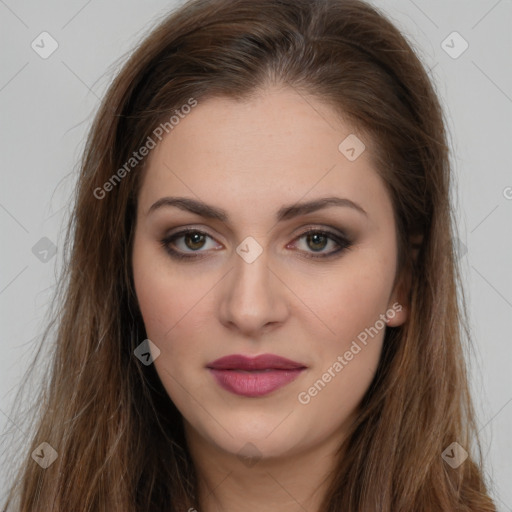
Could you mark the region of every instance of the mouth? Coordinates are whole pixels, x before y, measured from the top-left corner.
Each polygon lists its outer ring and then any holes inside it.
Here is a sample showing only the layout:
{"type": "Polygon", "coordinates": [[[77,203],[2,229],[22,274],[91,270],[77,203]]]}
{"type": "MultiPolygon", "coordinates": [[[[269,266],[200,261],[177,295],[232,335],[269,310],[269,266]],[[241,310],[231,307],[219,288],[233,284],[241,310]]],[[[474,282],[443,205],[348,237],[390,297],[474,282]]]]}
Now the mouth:
{"type": "Polygon", "coordinates": [[[238,355],[227,356],[216,360],[206,366],[219,385],[224,389],[238,395],[248,397],[258,397],[266,395],[282,387],[296,379],[307,368],[304,364],[271,354],[264,354],[254,358],[238,355]]]}

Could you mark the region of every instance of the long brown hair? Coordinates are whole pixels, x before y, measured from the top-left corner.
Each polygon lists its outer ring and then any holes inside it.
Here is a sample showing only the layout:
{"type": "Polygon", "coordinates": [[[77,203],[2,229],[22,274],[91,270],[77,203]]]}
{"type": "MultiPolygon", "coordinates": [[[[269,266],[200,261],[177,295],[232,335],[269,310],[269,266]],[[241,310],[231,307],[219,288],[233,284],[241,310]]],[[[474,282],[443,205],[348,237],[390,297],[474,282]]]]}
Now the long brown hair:
{"type": "MultiPolygon", "coordinates": [[[[184,511],[197,505],[197,478],[184,438],[180,414],[164,390],[153,366],[144,366],[134,355],[134,349],[146,336],[132,282],[131,251],[138,190],[145,159],[132,168],[125,165],[160,124],[182,106],[214,97],[241,99],[270,84],[282,84],[323,100],[371,139],[374,162],[391,195],[399,236],[400,268],[410,271],[409,319],[402,327],[387,328],[379,367],[337,463],[322,509],[328,512],[496,511],[486,491],[474,412],[468,388],[463,342],[470,342],[464,303],[454,245],[455,225],[449,196],[451,181],[443,113],[425,68],[400,32],[377,10],[358,0],[191,0],[166,17],[137,48],[111,84],[91,128],[81,166],[73,210],[66,237],[66,258],[53,323],[57,326],[51,368],[42,388],[33,436],[24,456],[7,504],[7,512],[154,511],[184,511]],[[35,463],[30,454],[44,441],[58,451],[58,458],[45,470],[35,463]],[[453,469],[441,455],[455,441],[471,455],[459,466],[453,469]],[[111,179],[124,166],[121,180],[111,179]]],[[[41,343],[51,338],[48,329],[41,343]]]]}

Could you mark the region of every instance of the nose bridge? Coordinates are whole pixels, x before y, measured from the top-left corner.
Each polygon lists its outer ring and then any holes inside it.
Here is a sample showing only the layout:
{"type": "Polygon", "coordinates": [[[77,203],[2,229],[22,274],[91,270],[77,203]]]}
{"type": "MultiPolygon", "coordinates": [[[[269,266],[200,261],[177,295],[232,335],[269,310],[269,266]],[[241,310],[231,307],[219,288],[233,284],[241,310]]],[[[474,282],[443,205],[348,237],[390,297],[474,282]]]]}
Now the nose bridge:
{"type": "Polygon", "coordinates": [[[269,267],[268,253],[263,250],[254,260],[254,247],[241,243],[234,260],[235,267],[229,278],[221,300],[221,321],[226,325],[235,326],[241,331],[254,332],[268,324],[282,322],[286,315],[287,310],[282,285],[274,276],[269,267]],[[245,257],[252,252],[252,257],[245,257]]]}
{"type": "MultiPolygon", "coordinates": [[[[243,298],[252,296],[257,296],[261,292],[268,293],[269,277],[270,271],[268,265],[268,256],[263,252],[254,261],[249,262],[240,257],[236,258],[234,277],[234,285],[237,289],[236,292],[243,298]]],[[[244,250],[241,246],[239,250],[244,250]]]]}

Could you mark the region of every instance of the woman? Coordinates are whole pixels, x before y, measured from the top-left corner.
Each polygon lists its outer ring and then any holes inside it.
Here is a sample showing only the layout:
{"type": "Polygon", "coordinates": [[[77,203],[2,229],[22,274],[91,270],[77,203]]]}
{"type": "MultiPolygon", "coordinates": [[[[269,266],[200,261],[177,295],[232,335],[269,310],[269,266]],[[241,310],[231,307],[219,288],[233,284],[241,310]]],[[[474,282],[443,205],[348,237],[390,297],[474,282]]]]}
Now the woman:
{"type": "Polygon", "coordinates": [[[58,322],[56,350],[37,428],[7,505],[7,511],[181,511],[186,510],[471,511],[496,510],[486,490],[461,344],[462,311],[457,302],[458,271],[454,253],[448,153],[441,109],[425,70],[401,34],[379,12],[358,0],[195,0],[184,5],[153,30],[124,66],[107,93],[92,128],[84,156],[68,238],[70,249],[58,322]]]}

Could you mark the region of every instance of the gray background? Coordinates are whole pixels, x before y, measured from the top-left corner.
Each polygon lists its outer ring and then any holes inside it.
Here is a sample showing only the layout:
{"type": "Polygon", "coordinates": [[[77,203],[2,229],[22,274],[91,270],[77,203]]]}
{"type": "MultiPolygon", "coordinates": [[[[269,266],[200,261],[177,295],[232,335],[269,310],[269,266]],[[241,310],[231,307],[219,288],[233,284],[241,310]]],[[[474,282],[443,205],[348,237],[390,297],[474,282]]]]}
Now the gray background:
{"type": "MultiPolygon", "coordinates": [[[[17,388],[37,346],[62,259],[63,230],[76,177],[77,164],[93,114],[122,59],[147,32],[177,2],[156,0],[142,2],[113,0],[107,2],[76,0],[68,1],[0,0],[0,37],[2,63],[0,69],[1,153],[0,222],[2,233],[0,296],[2,330],[0,368],[0,424],[2,457],[6,457],[11,438],[23,439],[29,426],[15,420],[11,412],[17,388]],[[30,46],[44,30],[58,42],[58,49],[45,60],[30,46]]],[[[470,360],[470,374],[491,490],[500,511],[512,511],[512,445],[510,435],[512,428],[511,316],[512,310],[512,244],[510,224],[512,213],[512,181],[510,148],[512,141],[511,0],[434,1],[406,0],[375,0],[411,41],[431,73],[446,111],[453,150],[452,158],[456,184],[453,195],[458,218],[462,262],[475,348],[470,360]],[[463,41],[451,35],[456,30],[470,46],[458,58],[453,58],[463,47],[463,41]]],[[[3,489],[8,460],[0,463],[0,497],[3,489]]],[[[43,365],[38,371],[47,372],[43,365]]]]}

